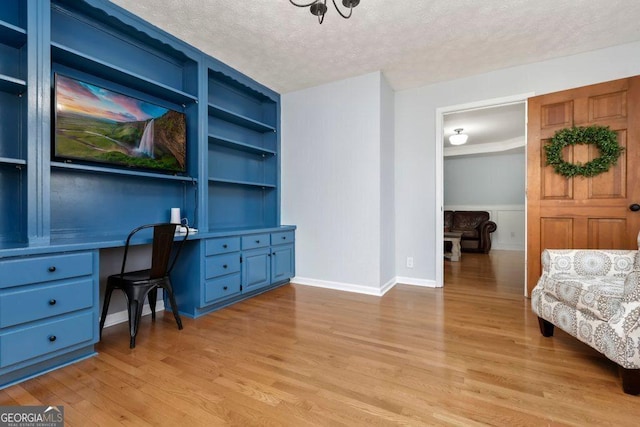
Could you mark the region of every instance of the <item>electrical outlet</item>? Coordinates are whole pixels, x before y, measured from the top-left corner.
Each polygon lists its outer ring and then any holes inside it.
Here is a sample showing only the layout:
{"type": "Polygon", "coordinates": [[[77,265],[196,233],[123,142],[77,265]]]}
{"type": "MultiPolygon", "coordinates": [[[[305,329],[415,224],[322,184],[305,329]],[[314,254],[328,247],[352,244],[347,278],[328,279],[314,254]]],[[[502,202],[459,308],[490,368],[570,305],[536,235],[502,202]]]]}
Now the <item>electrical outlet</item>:
{"type": "Polygon", "coordinates": [[[414,261],[413,257],[407,257],[406,263],[406,267],[409,268],[413,268],[414,266],[414,261]]]}

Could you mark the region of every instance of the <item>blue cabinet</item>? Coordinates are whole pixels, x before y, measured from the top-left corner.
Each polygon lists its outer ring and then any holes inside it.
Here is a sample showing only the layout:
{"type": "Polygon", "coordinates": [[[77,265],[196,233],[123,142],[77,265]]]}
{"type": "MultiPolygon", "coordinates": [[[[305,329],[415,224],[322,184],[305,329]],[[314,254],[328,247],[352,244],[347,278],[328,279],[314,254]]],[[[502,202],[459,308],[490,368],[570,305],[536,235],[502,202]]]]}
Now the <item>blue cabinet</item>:
{"type": "Polygon", "coordinates": [[[287,280],[294,275],[294,244],[286,244],[284,245],[274,246],[271,250],[271,281],[275,282],[283,280],[287,280]]]}
{"type": "Polygon", "coordinates": [[[0,260],[0,375],[2,379],[0,386],[33,374],[47,370],[54,366],[93,354],[93,344],[98,340],[98,260],[97,251],[84,251],[69,253],[5,258],[0,260]]]}
{"type": "Polygon", "coordinates": [[[243,237],[243,250],[246,241],[248,251],[243,251],[242,290],[246,293],[280,282],[287,281],[294,276],[294,231],[287,231],[268,234],[251,235],[243,237]],[[254,249],[255,245],[263,246],[258,249],[254,249]]]}
{"type": "Polygon", "coordinates": [[[239,231],[228,235],[218,233],[218,237],[204,238],[197,242],[187,242],[181,259],[173,271],[172,282],[179,310],[187,316],[196,317],[276,287],[288,282],[295,275],[294,262],[295,226],[281,226],[269,229],[239,231]]]}
{"type": "Polygon", "coordinates": [[[270,273],[271,269],[270,258],[271,255],[269,247],[243,252],[243,275],[242,279],[243,288],[243,292],[247,293],[260,288],[267,286],[271,283],[271,278],[270,273]]]}

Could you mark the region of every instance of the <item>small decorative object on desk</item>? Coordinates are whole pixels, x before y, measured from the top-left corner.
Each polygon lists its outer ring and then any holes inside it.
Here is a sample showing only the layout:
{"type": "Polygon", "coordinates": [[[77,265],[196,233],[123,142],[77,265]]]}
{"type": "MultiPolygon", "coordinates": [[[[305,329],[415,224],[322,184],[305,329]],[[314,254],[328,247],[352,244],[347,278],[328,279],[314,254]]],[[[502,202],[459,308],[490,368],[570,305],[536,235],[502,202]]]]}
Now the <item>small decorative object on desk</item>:
{"type": "Polygon", "coordinates": [[[181,224],[181,212],[180,208],[171,208],[170,219],[170,223],[177,224],[181,224]]]}
{"type": "Polygon", "coordinates": [[[189,234],[193,234],[198,232],[198,229],[190,227],[189,226],[188,219],[186,218],[182,218],[178,227],[176,227],[176,234],[184,234],[188,232],[189,234]]]}

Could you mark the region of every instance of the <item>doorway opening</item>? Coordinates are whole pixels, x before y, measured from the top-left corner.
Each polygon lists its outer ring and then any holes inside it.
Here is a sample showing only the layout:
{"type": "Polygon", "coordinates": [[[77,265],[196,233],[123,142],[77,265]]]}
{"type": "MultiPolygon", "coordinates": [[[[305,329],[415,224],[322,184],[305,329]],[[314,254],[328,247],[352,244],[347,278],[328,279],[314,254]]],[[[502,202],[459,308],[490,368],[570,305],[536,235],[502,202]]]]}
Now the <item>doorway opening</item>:
{"type": "MultiPolygon", "coordinates": [[[[436,237],[436,286],[444,286],[444,210],[481,210],[489,212],[492,220],[498,224],[498,229],[492,235],[492,246],[497,250],[522,250],[524,257],[521,262],[526,266],[526,135],[527,99],[534,94],[523,94],[514,96],[440,108],[436,110],[436,237]],[[462,146],[449,145],[448,136],[457,132],[469,135],[468,142],[462,146]],[[510,173],[517,174],[510,183],[504,177],[510,173]],[[467,187],[458,185],[467,181],[467,187]],[[473,188],[476,183],[481,186],[473,188]]],[[[522,291],[526,293],[526,282],[522,291]]]]}

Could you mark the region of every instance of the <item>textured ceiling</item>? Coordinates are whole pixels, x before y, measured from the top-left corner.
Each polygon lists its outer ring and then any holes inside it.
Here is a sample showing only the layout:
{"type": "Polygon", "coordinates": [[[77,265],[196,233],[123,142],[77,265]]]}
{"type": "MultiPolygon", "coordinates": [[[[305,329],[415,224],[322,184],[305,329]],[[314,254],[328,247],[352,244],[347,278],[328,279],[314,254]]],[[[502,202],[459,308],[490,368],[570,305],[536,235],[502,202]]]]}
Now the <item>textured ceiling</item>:
{"type": "Polygon", "coordinates": [[[279,92],[284,93],[378,70],[382,71],[394,89],[401,90],[503,68],[640,40],[640,0],[362,0],[350,20],[341,19],[331,4],[322,26],[306,9],[296,8],[285,0],[111,0],[117,4],[279,92]]]}

